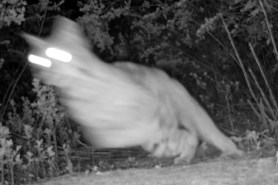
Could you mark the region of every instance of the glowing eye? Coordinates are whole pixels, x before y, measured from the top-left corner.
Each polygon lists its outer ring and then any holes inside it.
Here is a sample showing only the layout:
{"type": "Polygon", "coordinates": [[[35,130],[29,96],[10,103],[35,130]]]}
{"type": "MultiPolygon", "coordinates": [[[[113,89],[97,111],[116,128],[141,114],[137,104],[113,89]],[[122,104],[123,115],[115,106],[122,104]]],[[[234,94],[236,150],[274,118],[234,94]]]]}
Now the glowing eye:
{"type": "Polygon", "coordinates": [[[54,59],[64,62],[70,62],[72,58],[72,55],[68,52],[55,48],[47,48],[45,53],[46,53],[47,56],[54,59]]]}
{"type": "Polygon", "coordinates": [[[28,58],[28,60],[32,63],[40,65],[45,67],[49,67],[47,68],[51,67],[52,64],[51,61],[45,58],[34,55],[29,55],[28,58]]]}

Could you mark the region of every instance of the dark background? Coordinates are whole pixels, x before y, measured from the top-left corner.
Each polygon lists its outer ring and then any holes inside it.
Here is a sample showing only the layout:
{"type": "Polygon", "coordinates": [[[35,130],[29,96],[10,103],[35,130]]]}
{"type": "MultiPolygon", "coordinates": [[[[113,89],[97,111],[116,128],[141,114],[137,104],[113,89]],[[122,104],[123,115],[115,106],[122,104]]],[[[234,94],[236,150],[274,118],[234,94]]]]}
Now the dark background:
{"type": "MultiPolygon", "coordinates": [[[[74,153],[74,148],[87,146],[82,139],[77,125],[70,121],[53,88],[34,81],[30,67],[26,60],[28,46],[19,34],[25,32],[44,37],[50,34],[53,21],[56,15],[61,15],[67,17],[79,23],[90,41],[93,51],[106,62],[111,63],[115,61],[129,61],[163,69],[171,76],[179,80],[206,109],[213,117],[220,128],[228,135],[232,135],[244,138],[249,130],[255,130],[258,138],[262,135],[273,138],[277,137],[277,57],[276,45],[277,35],[277,19],[278,2],[269,0],[233,0],[229,1],[221,0],[119,0],[111,1],[107,0],[81,1],[21,1],[0,2],[0,121],[2,125],[0,129],[1,147],[5,148],[4,152],[5,160],[20,166],[13,169],[20,171],[22,164],[26,164],[31,173],[37,172],[33,178],[58,175],[66,172],[66,167],[70,164],[68,159],[73,159],[73,153],[78,160],[83,155],[74,153]],[[258,65],[250,49],[249,44],[253,47],[260,65],[258,65]],[[36,159],[41,162],[31,164],[30,159],[36,159]],[[22,159],[21,163],[17,162],[16,155],[22,159]],[[27,152],[32,152],[32,157],[28,157],[27,152]],[[12,141],[13,145],[8,145],[7,141],[12,141]],[[52,149],[55,154],[53,159],[51,153],[52,149]],[[58,169],[50,165],[57,164],[58,169]],[[17,151],[17,145],[22,148],[17,151]],[[9,157],[14,153],[11,161],[9,157]]],[[[28,181],[27,175],[21,171],[19,179],[28,181]]],[[[83,147],[84,155],[90,154],[83,147]]],[[[5,171],[10,168],[5,166],[5,171]]],[[[6,179],[11,178],[8,174],[6,179]]]]}

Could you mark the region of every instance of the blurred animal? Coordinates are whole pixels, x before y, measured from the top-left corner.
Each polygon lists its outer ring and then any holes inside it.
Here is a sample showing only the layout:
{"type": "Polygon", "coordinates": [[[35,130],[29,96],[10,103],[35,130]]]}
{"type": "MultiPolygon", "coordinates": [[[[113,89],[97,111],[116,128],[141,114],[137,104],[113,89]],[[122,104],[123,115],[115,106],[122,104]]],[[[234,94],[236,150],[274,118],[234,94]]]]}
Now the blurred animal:
{"type": "Polygon", "coordinates": [[[47,59],[52,62],[50,67],[44,67],[37,65],[33,65],[40,69],[37,76],[46,83],[56,86],[59,91],[60,98],[70,113],[71,117],[83,126],[83,132],[88,140],[93,144],[100,147],[107,147],[116,148],[134,146],[140,146],[157,157],[164,157],[162,156],[175,157],[175,163],[184,160],[189,163],[194,156],[199,140],[212,144],[226,155],[243,155],[242,151],[238,149],[234,143],[217,128],[212,120],[206,112],[179,82],[169,77],[166,73],[161,70],[147,67],[129,62],[117,62],[113,64],[105,63],[90,51],[89,43],[83,34],[78,24],[66,18],[60,17],[55,21],[53,32],[51,36],[43,39],[27,34],[23,34],[23,36],[31,46],[30,54],[47,59]],[[57,48],[71,55],[70,61],[66,62],[62,62],[46,54],[47,48],[57,48]]]}

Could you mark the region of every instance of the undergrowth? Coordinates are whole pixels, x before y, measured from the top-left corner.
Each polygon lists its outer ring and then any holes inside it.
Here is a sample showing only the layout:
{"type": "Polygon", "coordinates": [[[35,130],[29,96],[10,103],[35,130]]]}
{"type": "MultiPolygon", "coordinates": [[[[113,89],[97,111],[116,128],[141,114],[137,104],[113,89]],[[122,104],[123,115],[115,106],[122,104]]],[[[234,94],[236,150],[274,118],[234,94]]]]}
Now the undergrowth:
{"type": "Polygon", "coordinates": [[[4,185],[6,180],[12,184],[17,183],[26,183],[41,178],[57,176],[71,171],[70,166],[71,162],[70,157],[70,147],[79,140],[79,135],[66,120],[66,111],[59,103],[58,98],[55,93],[53,87],[40,84],[39,80],[34,79],[33,84],[33,90],[37,97],[31,102],[28,98],[24,97],[21,98],[22,103],[16,103],[12,100],[10,100],[10,109],[7,113],[7,119],[2,123],[6,126],[1,125],[0,129],[1,145],[1,180],[4,185]],[[61,162],[66,164],[64,168],[61,168],[61,162]]]}
{"type": "MultiPolygon", "coordinates": [[[[81,16],[76,19],[92,42],[96,51],[105,61],[128,60],[162,68],[185,85],[192,93],[207,109],[216,120],[220,128],[246,151],[269,151],[276,152],[278,133],[278,108],[276,99],[275,76],[269,75],[267,70],[271,69],[276,70],[278,54],[273,29],[269,15],[276,15],[272,1],[251,0],[241,1],[227,1],[223,4],[211,1],[208,5],[205,1],[182,1],[169,3],[146,1],[141,5],[134,4],[130,1],[115,2],[107,1],[84,1],[78,3],[81,16]],[[260,61],[263,53],[258,54],[259,46],[262,42],[264,49],[272,48],[274,59],[267,60],[267,65],[260,61]],[[219,9],[224,12],[218,14],[219,9]]],[[[132,156],[136,154],[127,154],[127,150],[113,152],[105,151],[94,153],[94,149],[87,146],[83,141],[78,126],[70,122],[66,111],[60,103],[53,87],[41,84],[38,79],[34,79],[32,92],[36,97],[11,98],[17,88],[25,85],[19,84],[19,80],[25,72],[27,63],[22,68],[18,67],[13,75],[6,71],[11,64],[12,56],[19,55],[16,59],[25,56],[25,45],[20,43],[3,28],[16,25],[25,24],[20,29],[40,35],[49,31],[48,25],[55,14],[69,14],[62,5],[65,1],[41,1],[37,4],[28,4],[23,0],[0,2],[0,28],[8,37],[0,40],[1,55],[0,59],[1,81],[6,83],[1,88],[0,96],[4,99],[0,103],[0,169],[1,184],[14,184],[27,183],[43,178],[57,176],[78,171],[95,171],[140,166],[132,156]],[[124,161],[124,167],[122,163],[117,165],[116,161],[124,161]],[[118,160],[124,153],[126,158],[118,160]],[[21,44],[22,48],[16,46],[21,44]]],[[[143,160],[147,161],[147,156],[143,155],[143,160]]],[[[276,20],[277,16],[273,16],[271,20],[276,20]]],[[[137,154],[143,152],[136,149],[137,154]]]]}

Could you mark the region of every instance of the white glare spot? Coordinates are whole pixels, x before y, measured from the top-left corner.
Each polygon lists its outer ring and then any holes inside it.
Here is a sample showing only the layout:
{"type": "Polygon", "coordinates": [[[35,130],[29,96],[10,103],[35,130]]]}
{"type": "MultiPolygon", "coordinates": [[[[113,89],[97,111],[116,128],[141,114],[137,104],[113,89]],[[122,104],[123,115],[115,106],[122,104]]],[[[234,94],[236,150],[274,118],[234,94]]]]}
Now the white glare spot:
{"type": "Polygon", "coordinates": [[[68,52],[55,48],[47,48],[45,53],[46,53],[47,56],[54,59],[64,62],[70,62],[72,58],[72,55],[68,52]]]}
{"type": "Polygon", "coordinates": [[[40,65],[45,67],[49,67],[47,68],[51,67],[52,64],[51,61],[45,58],[34,55],[29,55],[28,58],[28,60],[32,63],[40,65]]]}

